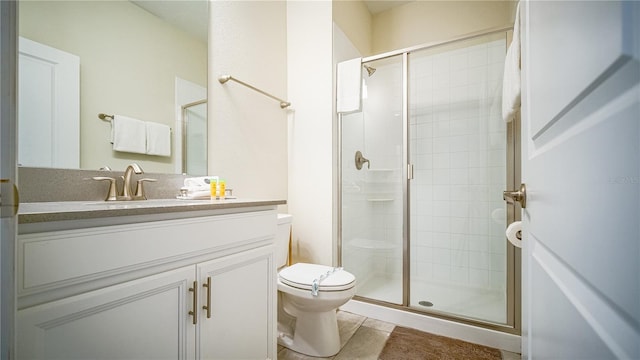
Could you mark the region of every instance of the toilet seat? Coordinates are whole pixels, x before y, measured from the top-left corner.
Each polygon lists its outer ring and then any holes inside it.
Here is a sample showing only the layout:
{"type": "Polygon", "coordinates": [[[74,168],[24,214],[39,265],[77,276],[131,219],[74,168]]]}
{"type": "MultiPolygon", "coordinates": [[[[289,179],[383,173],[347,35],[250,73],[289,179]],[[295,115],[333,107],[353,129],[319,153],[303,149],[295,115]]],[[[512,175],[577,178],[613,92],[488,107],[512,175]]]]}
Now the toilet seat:
{"type": "Polygon", "coordinates": [[[282,283],[297,288],[311,291],[314,280],[318,280],[323,275],[329,274],[326,278],[322,279],[319,284],[319,291],[340,291],[352,288],[355,284],[355,276],[348,272],[341,269],[334,271],[334,267],[315,264],[302,263],[298,263],[283,269],[279,273],[279,277],[282,283]]]}

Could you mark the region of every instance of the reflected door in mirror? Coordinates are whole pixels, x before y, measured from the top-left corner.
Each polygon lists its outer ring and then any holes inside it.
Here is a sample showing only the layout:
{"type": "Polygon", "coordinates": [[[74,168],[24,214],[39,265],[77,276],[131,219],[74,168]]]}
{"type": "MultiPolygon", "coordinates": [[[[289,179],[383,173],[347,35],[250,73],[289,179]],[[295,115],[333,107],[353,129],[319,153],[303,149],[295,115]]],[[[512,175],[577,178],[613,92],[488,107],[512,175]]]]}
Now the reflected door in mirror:
{"type": "Polygon", "coordinates": [[[20,37],[19,42],[19,82],[18,163],[23,166],[71,168],[78,168],[80,163],[79,152],[79,100],[79,68],[80,60],[78,56],[20,37]]]}

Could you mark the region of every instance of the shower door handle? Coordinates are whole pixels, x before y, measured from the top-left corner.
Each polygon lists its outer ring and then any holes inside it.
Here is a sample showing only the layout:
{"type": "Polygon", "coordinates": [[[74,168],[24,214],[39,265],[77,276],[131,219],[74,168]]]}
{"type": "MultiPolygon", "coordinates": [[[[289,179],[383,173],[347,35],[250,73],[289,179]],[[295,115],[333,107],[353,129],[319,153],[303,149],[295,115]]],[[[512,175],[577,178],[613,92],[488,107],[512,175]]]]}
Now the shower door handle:
{"type": "Polygon", "coordinates": [[[525,184],[521,184],[519,189],[518,190],[514,190],[504,191],[503,194],[503,200],[507,201],[508,203],[512,203],[519,202],[522,208],[526,208],[526,186],[525,184]]]}

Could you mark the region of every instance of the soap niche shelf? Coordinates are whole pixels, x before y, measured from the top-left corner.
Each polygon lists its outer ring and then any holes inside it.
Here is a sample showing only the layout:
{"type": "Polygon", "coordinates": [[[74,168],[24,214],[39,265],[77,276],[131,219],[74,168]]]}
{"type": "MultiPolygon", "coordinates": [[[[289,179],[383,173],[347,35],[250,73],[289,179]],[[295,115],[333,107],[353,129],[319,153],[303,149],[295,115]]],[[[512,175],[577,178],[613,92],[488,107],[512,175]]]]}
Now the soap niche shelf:
{"type": "Polygon", "coordinates": [[[396,177],[396,169],[384,169],[369,169],[365,175],[365,182],[372,184],[391,184],[402,181],[396,177]]]}
{"type": "Polygon", "coordinates": [[[365,201],[371,204],[381,204],[390,203],[396,200],[397,196],[396,195],[398,187],[401,186],[401,179],[396,178],[396,174],[401,169],[385,168],[376,168],[372,169],[366,169],[363,177],[360,181],[362,182],[363,197],[365,201]]]}
{"type": "Polygon", "coordinates": [[[390,202],[395,200],[392,198],[368,198],[367,201],[370,202],[374,203],[381,202],[390,202]]]}

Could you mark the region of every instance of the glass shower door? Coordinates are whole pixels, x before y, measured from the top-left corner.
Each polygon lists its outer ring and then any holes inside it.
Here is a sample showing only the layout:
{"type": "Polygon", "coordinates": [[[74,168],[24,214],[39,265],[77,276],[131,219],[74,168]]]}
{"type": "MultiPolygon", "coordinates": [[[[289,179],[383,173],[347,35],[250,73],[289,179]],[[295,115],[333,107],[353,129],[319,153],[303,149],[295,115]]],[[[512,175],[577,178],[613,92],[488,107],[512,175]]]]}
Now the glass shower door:
{"type": "Polygon", "coordinates": [[[397,304],[403,304],[403,213],[404,209],[403,178],[403,86],[402,55],[364,64],[363,77],[362,112],[341,115],[342,151],[341,165],[342,179],[342,206],[341,210],[342,266],[355,275],[358,280],[357,295],[370,299],[397,304]]]}
{"type": "Polygon", "coordinates": [[[410,139],[409,156],[414,166],[414,179],[410,181],[410,293],[409,304],[411,308],[503,324],[507,323],[507,244],[505,240],[506,210],[501,192],[506,188],[507,127],[501,116],[501,86],[505,49],[504,34],[500,34],[448,46],[412,52],[409,56],[409,87],[410,139]]]}

